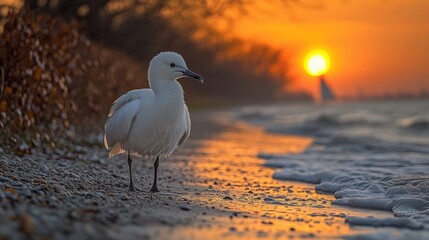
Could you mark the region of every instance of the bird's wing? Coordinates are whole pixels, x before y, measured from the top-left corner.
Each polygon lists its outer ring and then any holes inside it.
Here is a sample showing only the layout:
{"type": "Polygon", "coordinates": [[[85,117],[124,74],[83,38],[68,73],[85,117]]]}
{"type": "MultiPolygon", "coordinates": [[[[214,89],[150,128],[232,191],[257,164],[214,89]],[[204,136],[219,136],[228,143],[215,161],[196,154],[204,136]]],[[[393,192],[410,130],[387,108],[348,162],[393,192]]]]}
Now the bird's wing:
{"type": "Polygon", "coordinates": [[[179,141],[178,146],[179,146],[185,142],[189,136],[190,135],[191,127],[191,122],[189,112],[187,107],[185,103],[185,107],[184,109],[185,113],[184,118],[185,116],[186,129],[179,141]]]}
{"type": "Polygon", "coordinates": [[[141,103],[145,95],[153,94],[152,90],[148,89],[142,89],[138,90],[132,90],[118,98],[113,104],[109,113],[107,121],[105,125],[104,145],[108,149],[112,148],[118,143],[126,139],[131,128],[136,115],[139,109],[141,103]]]}
{"type": "Polygon", "coordinates": [[[140,99],[143,94],[148,90],[151,90],[149,89],[138,89],[136,90],[132,90],[123,95],[116,100],[115,101],[112,105],[112,106],[108,115],[108,117],[110,117],[117,111],[123,107],[123,106],[132,101],[140,99]]]}

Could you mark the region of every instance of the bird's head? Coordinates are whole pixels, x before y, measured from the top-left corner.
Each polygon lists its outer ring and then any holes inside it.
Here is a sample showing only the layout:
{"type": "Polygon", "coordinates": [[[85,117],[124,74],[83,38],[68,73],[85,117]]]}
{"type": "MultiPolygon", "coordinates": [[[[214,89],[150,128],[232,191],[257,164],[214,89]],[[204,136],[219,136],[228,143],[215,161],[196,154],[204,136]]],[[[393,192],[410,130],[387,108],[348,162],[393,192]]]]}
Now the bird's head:
{"type": "Polygon", "coordinates": [[[189,77],[197,80],[203,82],[203,78],[199,75],[188,69],[186,64],[183,58],[180,54],[173,52],[161,52],[152,59],[150,63],[149,70],[149,79],[156,79],[175,80],[184,77],[189,77]]]}

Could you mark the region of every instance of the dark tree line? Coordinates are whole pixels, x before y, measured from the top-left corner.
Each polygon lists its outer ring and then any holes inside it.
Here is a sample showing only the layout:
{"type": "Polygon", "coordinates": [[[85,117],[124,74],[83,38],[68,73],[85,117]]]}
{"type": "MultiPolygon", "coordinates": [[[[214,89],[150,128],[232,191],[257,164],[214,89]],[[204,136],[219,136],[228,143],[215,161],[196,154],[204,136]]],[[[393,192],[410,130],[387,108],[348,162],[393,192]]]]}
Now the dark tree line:
{"type": "MultiPolygon", "coordinates": [[[[157,53],[166,50],[171,50],[179,52],[187,59],[188,65],[203,75],[207,80],[203,87],[183,81],[186,92],[208,98],[238,101],[242,102],[270,100],[279,95],[280,90],[287,81],[285,77],[287,72],[286,66],[279,71],[272,71],[273,64],[278,64],[281,60],[281,52],[260,44],[254,44],[230,58],[224,58],[219,54],[241,47],[244,43],[239,40],[224,40],[217,31],[209,25],[209,19],[223,17],[224,12],[231,9],[245,13],[245,1],[221,0],[217,1],[165,0],[77,0],[48,0],[40,5],[34,0],[25,0],[25,7],[35,11],[45,12],[68,19],[76,19],[81,22],[82,28],[90,39],[125,52],[142,63],[142,67],[146,69],[148,61],[157,53]],[[205,39],[197,41],[193,38],[194,31],[205,29],[205,39]]],[[[142,76],[138,81],[142,81],[147,76],[142,76]]]]}

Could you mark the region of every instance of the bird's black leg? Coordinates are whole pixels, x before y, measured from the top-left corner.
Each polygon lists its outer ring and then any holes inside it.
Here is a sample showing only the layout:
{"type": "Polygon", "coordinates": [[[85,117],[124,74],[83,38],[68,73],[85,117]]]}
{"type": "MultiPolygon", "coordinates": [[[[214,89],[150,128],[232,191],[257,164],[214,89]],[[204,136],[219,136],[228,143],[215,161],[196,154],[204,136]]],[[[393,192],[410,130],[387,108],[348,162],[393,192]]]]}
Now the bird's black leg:
{"type": "Polygon", "coordinates": [[[151,189],[150,188],[150,192],[159,192],[159,191],[157,187],[157,171],[159,164],[159,156],[158,156],[155,161],[154,164],[154,176],[153,185],[151,189]]]}
{"type": "Polygon", "coordinates": [[[132,165],[132,160],[130,156],[130,152],[128,152],[128,162],[129,172],[130,178],[129,191],[135,191],[133,183],[132,172],[131,163],[132,165]]]}

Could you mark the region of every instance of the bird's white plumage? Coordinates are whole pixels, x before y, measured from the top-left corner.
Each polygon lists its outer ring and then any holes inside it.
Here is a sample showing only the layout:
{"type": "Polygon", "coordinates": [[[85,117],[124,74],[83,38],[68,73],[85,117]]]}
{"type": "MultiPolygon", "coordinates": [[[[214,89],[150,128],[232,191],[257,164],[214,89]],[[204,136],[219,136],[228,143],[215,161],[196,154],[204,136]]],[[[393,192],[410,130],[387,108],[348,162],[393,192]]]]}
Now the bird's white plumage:
{"type": "MultiPolygon", "coordinates": [[[[151,61],[149,69],[149,81],[151,88],[146,89],[132,90],[118,98],[112,106],[105,127],[104,145],[110,150],[110,156],[128,151],[135,155],[153,158],[160,156],[168,156],[180,145],[187,139],[190,133],[191,125],[188,109],[184,101],[184,95],[183,90],[177,79],[183,76],[185,70],[189,72],[183,59],[179,54],[171,52],[164,52],[159,54],[151,61]]],[[[197,75],[194,76],[201,78],[197,75]]]]}

